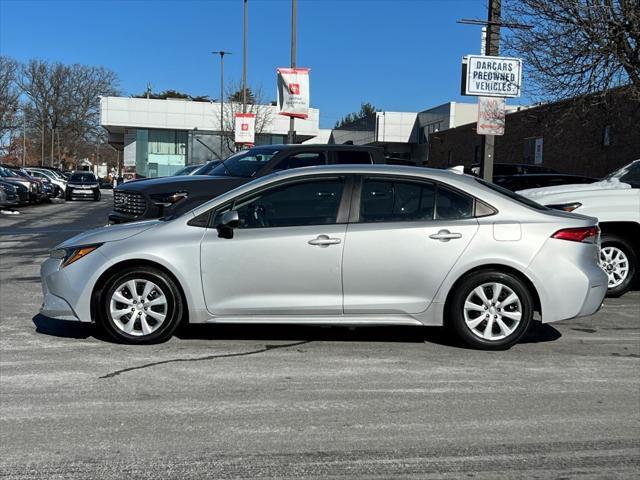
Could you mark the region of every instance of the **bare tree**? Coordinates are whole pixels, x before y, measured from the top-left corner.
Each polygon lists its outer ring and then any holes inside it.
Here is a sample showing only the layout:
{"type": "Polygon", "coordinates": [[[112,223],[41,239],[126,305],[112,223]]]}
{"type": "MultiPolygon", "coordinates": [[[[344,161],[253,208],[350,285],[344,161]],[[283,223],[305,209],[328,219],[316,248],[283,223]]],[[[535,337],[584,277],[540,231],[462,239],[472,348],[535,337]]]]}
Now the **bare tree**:
{"type": "Polygon", "coordinates": [[[11,136],[11,131],[15,128],[16,116],[19,106],[19,97],[20,93],[16,83],[16,74],[18,67],[18,63],[14,60],[5,56],[0,56],[0,148],[5,149],[5,136],[11,136]]]}
{"type": "Polygon", "coordinates": [[[57,145],[59,162],[61,156],[76,157],[85,144],[95,144],[104,133],[99,126],[99,108],[100,96],[116,94],[117,76],[105,68],[80,65],[67,65],[39,60],[33,60],[23,66],[18,79],[18,83],[27,100],[25,108],[34,139],[40,137],[39,145],[44,156],[50,155],[52,163],[57,145]]]}
{"type": "Polygon", "coordinates": [[[533,95],[546,99],[556,99],[581,96],[600,92],[604,98],[610,89],[627,84],[632,95],[640,99],[640,0],[513,0],[505,4],[504,21],[531,25],[530,29],[515,30],[503,40],[506,52],[523,58],[528,81],[528,88],[533,95]]]}

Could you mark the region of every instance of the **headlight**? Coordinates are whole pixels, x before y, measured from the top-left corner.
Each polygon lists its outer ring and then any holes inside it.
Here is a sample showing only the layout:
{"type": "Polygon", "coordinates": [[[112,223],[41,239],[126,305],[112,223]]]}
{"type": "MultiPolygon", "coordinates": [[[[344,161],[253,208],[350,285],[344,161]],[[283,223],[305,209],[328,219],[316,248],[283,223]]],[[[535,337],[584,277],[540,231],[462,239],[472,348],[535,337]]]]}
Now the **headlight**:
{"type": "Polygon", "coordinates": [[[568,212],[571,212],[580,207],[582,204],[578,202],[572,202],[574,203],[558,204],[550,204],[545,206],[552,209],[560,210],[568,212]]]}
{"type": "Polygon", "coordinates": [[[73,263],[87,255],[95,250],[103,244],[93,244],[95,245],[82,246],[57,249],[50,251],[50,257],[63,260],[62,265],[63,268],[73,263]]]}
{"type": "Polygon", "coordinates": [[[176,192],[174,193],[158,194],[154,194],[150,195],[151,200],[153,201],[154,205],[158,206],[169,207],[173,205],[183,199],[188,197],[188,192],[176,192]]]}

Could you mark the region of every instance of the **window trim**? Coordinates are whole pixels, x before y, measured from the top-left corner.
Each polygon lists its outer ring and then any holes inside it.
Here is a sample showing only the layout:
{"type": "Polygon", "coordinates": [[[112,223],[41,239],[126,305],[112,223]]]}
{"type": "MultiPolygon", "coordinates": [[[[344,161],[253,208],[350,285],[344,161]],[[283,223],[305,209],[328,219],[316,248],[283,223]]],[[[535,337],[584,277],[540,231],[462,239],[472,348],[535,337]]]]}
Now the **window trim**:
{"type": "Polygon", "coordinates": [[[363,183],[366,179],[370,179],[431,184],[435,186],[435,198],[437,203],[437,190],[441,187],[448,189],[472,199],[473,203],[472,209],[473,213],[471,217],[452,219],[435,219],[437,206],[435,205],[433,218],[430,220],[407,220],[397,221],[375,222],[370,224],[413,223],[442,222],[445,221],[466,221],[495,215],[499,212],[495,207],[471,194],[449,184],[447,184],[435,179],[418,179],[414,177],[409,178],[404,176],[384,174],[369,174],[365,175],[359,174],[354,181],[354,189],[350,208],[349,223],[367,224],[371,222],[362,222],[360,219],[360,207],[363,183]],[[491,210],[492,213],[484,215],[477,215],[477,208],[479,203],[491,210]]]}
{"type": "MultiPolygon", "coordinates": [[[[339,205],[335,223],[331,225],[347,224],[350,212],[352,195],[354,188],[354,175],[321,174],[316,174],[307,176],[290,179],[286,179],[264,185],[245,193],[235,197],[224,203],[214,207],[202,213],[193,219],[209,214],[208,222],[205,228],[215,229],[218,227],[212,223],[219,211],[231,207],[236,203],[267,190],[274,188],[278,188],[289,184],[302,183],[318,180],[344,179],[342,195],[339,205]]],[[[294,228],[297,226],[291,226],[287,227],[264,227],[259,230],[277,228],[294,228]]],[[[322,226],[327,224],[315,225],[322,226]]],[[[254,229],[244,229],[247,230],[256,230],[254,229]]],[[[304,225],[307,226],[315,226],[313,225],[304,225]]]]}

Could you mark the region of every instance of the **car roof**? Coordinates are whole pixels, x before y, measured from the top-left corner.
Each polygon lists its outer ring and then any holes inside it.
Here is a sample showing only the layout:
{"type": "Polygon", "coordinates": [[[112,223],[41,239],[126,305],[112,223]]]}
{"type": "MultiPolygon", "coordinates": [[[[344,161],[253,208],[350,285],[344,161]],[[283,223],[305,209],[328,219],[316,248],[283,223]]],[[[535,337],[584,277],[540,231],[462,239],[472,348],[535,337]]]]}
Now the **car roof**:
{"type": "Polygon", "coordinates": [[[348,145],[340,144],[270,144],[268,145],[256,145],[250,149],[273,150],[278,151],[300,149],[317,149],[340,150],[382,150],[378,147],[372,146],[348,145]]]}

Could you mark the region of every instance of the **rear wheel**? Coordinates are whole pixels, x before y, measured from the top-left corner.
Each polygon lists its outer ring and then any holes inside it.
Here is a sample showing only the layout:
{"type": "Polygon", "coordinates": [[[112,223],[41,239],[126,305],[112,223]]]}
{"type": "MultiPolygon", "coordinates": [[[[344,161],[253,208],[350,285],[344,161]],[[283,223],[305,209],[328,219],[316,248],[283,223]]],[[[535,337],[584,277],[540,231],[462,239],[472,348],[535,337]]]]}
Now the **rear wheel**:
{"type": "Polygon", "coordinates": [[[489,350],[506,349],[518,342],[528,330],[533,316],[533,301],[531,293],[523,282],[511,274],[495,271],[481,271],[469,275],[460,282],[450,302],[449,319],[454,330],[463,341],[474,348],[489,350]]]}
{"type": "Polygon", "coordinates": [[[102,324],[109,335],[119,342],[135,344],[157,343],[168,340],[178,326],[183,314],[183,302],[177,286],[173,280],[162,271],[148,267],[133,267],[115,275],[107,281],[100,303],[100,315],[102,324]]]}
{"type": "Polygon", "coordinates": [[[625,239],[616,235],[604,234],[601,241],[600,260],[601,266],[608,275],[608,285],[607,296],[612,297],[617,297],[623,295],[632,287],[632,283],[638,268],[638,260],[637,255],[631,244],[625,239]]]}

